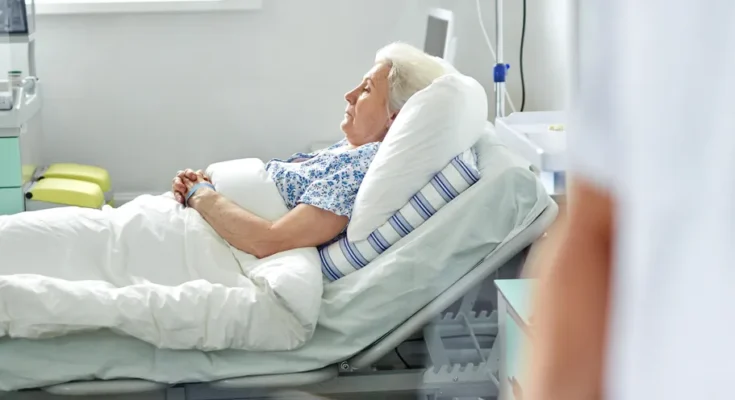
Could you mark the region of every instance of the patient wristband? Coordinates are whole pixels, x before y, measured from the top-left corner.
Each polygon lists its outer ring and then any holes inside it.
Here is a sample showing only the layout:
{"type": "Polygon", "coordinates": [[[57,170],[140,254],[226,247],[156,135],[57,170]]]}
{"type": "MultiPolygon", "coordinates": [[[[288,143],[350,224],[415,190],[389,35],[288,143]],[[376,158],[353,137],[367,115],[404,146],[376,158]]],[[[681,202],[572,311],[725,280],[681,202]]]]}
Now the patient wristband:
{"type": "Polygon", "coordinates": [[[196,191],[202,187],[208,187],[210,188],[214,191],[216,191],[215,186],[208,182],[199,182],[192,186],[187,193],[185,199],[185,203],[188,207],[188,202],[191,196],[193,196],[196,191]]]}

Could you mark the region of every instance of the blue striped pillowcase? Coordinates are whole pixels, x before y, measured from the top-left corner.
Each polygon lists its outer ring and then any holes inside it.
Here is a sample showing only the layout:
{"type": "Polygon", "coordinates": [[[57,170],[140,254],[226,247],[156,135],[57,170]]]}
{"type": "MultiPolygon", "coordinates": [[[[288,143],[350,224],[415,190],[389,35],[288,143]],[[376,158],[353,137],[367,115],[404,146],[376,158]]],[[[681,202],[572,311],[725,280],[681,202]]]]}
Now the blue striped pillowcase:
{"type": "Polygon", "coordinates": [[[474,150],[470,148],[453,159],[442,171],[438,173],[417,193],[383,225],[372,233],[366,240],[354,242],[349,241],[346,235],[335,242],[319,248],[319,252],[324,276],[331,281],[337,280],[364,267],[388,249],[399,240],[412,232],[432,216],[442,207],[457,197],[480,179],[480,175],[474,150]]]}

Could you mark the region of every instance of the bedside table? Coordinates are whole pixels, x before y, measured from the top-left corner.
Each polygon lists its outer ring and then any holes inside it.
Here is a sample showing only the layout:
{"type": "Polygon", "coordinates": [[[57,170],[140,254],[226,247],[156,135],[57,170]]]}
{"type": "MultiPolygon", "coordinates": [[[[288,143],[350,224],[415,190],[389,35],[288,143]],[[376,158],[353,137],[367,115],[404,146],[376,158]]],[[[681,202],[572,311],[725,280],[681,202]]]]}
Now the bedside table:
{"type": "Polygon", "coordinates": [[[522,391],[524,379],[521,375],[525,369],[523,363],[529,347],[532,334],[530,319],[531,315],[531,305],[535,281],[530,279],[513,279],[509,280],[496,280],[495,284],[498,290],[498,309],[499,327],[498,340],[500,340],[499,400],[523,400],[516,397],[517,392],[522,391]]]}
{"type": "Polygon", "coordinates": [[[0,215],[7,214],[12,214],[23,211],[24,207],[23,188],[22,190],[23,181],[19,137],[0,137],[0,215]]]}

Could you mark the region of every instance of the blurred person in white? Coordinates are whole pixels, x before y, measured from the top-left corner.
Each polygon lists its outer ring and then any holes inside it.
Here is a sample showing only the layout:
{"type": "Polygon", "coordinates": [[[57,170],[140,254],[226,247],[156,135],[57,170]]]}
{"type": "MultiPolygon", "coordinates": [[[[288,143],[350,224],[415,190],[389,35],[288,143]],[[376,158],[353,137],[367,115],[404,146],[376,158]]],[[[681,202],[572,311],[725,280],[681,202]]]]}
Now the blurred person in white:
{"type": "Polygon", "coordinates": [[[573,183],[568,193],[569,207],[560,242],[541,271],[534,316],[535,341],[528,365],[529,374],[523,400],[570,400],[733,399],[732,382],[735,377],[735,23],[735,1],[727,0],[582,0],[578,91],[569,130],[569,160],[573,183]]]}

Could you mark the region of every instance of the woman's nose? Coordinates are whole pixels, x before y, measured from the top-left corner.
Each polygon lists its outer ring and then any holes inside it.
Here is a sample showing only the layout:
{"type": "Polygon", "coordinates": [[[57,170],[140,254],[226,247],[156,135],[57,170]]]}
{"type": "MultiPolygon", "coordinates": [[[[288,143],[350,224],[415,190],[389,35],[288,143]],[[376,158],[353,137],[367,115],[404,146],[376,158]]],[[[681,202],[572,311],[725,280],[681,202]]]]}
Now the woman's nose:
{"type": "Polygon", "coordinates": [[[353,104],[355,103],[355,97],[356,89],[346,93],[345,95],[345,99],[348,103],[353,104]]]}

